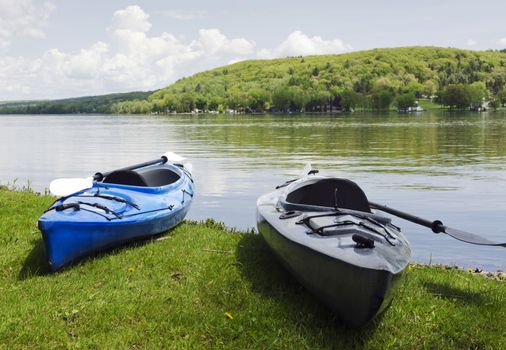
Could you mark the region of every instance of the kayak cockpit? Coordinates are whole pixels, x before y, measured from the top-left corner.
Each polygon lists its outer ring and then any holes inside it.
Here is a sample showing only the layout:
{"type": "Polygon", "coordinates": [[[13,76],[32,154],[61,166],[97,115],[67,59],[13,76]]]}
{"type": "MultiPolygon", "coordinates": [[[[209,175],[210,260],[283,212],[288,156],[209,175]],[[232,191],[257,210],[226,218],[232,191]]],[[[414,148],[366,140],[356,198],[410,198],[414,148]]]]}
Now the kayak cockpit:
{"type": "Polygon", "coordinates": [[[132,170],[121,170],[113,171],[104,178],[103,183],[118,184],[123,185],[147,187],[153,187],[166,186],[179,180],[181,176],[175,172],[167,168],[152,168],[150,169],[141,169],[136,171],[132,170]]]}
{"type": "Polygon", "coordinates": [[[292,207],[297,206],[297,207],[308,206],[339,208],[349,209],[363,212],[370,213],[371,209],[367,198],[362,189],[354,182],[346,179],[334,178],[317,179],[313,182],[297,188],[287,194],[286,199],[286,204],[292,207]]]}

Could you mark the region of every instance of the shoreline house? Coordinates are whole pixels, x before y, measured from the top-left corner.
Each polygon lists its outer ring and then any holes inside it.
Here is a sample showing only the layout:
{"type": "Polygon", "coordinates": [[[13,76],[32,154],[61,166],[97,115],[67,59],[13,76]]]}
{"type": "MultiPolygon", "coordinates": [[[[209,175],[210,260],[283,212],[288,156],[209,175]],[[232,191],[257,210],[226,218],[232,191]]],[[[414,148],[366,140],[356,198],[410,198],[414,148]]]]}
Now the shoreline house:
{"type": "Polygon", "coordinates": [[[470,112],[471,111],[482,112],[491,109],[490,102],[491,101],[486,101],[484,97],[480,102],[472,102],[469,107],[470,112]]]}
{"type": "Polygon", "coordinates": [[[414,106],[412,106],[405,108],[399,108],[398,111],[399,112],[403,113],[418,112],[424,111],[424,109],[420,106],[418,101],[415,101],[415,102],[414,106]]]}

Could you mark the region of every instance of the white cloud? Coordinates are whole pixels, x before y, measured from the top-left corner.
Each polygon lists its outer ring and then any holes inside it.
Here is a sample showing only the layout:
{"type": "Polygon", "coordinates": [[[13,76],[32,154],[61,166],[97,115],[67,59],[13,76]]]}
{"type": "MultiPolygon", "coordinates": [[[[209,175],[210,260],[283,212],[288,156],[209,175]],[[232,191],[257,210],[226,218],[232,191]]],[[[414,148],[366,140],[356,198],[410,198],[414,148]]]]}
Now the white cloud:
{"type": "Polygon", "coordinates": [[[289,35],[287,39],[274,49],[257,49],[255,41],[244,38],[231,38],[215,28],[201,29],[193,39],[184,38],[165,32],[155,36],[150,33],[151,26],[150,17],[140,6],[129,6],[113,13],[110,25],[106,28],[107,38],[74,52],[66,52],[58,48],[50,49],[38,58],[31,59],[20,57],[0,56],[0,94],[3,100],[12,99],[37,99],[70,97],[139,90],[151,90],[165,86],[179,78],[221,65],[256,57],[280,57],[290,55],[300,55],[343,52],[352,48],[338,39],[325,40],[318,36],[310,37],[298,31],[289,35]]]}
{"type": "Polygon", "coordinates": [[[157,11],[156,13],[160,14],[169,18],[178,20],[183,21],[187,21],[191,20],[200,19],[206,17],[207,12],[205,11],[195,11],[173,10],[168,10],[166,11],[157,11]]]}
{"type": "Polygon", "coordinates": [[[504,37],[500,39],[499,38],[498,43],[499,45],[506,46],[506,37],[504,37]]]}
{"type": "Polygon", "coordinates": [[[148,14],[138,6],[129,6],[124,9],[114,12],[110,25],[107,29],[108,41],[99,41],[92,45],[74,52],[64,52],[58,49],[47,50],[41,57],[34,59],[17,59],[13,57],[7,57],[0,61],[0,79],[9,83],[0,85],[0,93],[4,99],[37,98],[55,98],[113,92],[156,89],[168,84],[183,75],[187,75],[222,64],[233,58],[239,59],[254,54],[255,42],[242,38],[229,38],[218,29],[201,29],[195,40],[186,40],[165,32],[155,36],[148,35],[151,25],[148,14]]]}
{"type": "Polygon", "coordinates": [[[8,47],[12,40],[17,37],[44,38],[45,34],[44,29],[47,23],[47,19],[55,7],[52,3],[46,2],[34,4],[33,0],[0,0],[0,48],[4,48],[8,47]]]}
{"type": "Polygon", "coordinates": [[[103,61],[108,49],[108,45],[102,42],[98,42],[87,49],[81,49],[77,54],[69,55],[62,54],[63,60],[61,69],[67,78],[86,79],[94,78],[98,72],[100,72],[103,61]]]}
{"type": "Polygon", "coordinates": [[[126,30],[142,32],[147,32],[151,28],[151,24],[149,21],[149,14],[145,13],[142,8],[136,5],[132,5],[120,10],[114,12],[110,29],[115,30],[126,30]]]}
{"type": "Polygon", "coordinates": [[[467,41],[467,45],[470,46],[475,46],[478,44],[475,40],[471,39],[468,39],[467,41]]]}
{"type": "Polygon", "coordinates": [[[263,49],[258,52],[258,57],[263,58],[281,57],[290,56],[309,55],[332,54],[340,53],[352,50],[352,47],[339,39],[324,40],[319,36],[310,37],[300,31],[293,31],[279,46],[273,50],[263,49]]]}
{"type": "Polygon", "coordinates": [[[199,36],[197,40],[192,43],[192,46],[207,53],[212,55],[217,54],[226,54],[247,55],[253,53],[256,43],[243,38],[229,39],[217,29],[201,29],[199,32],[199,36]]]}

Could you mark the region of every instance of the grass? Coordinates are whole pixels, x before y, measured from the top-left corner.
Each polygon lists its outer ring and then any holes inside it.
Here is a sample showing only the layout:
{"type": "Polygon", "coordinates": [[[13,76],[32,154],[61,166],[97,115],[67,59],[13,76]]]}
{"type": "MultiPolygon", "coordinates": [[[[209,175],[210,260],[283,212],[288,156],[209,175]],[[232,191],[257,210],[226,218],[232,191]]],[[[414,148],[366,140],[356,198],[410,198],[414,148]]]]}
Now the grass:
{"type": "Polygon", "coordinates": [[[445,107],[439,104],[434,102],[429,99],[420,99],[418,100],[420,107],[421,107],[425,110],[440,110],[445,108],[445,107]]]}
{"type": "Polygon", "coordinates": [[[186,222],[158,240],[139,243],[96,256],[57,273],[49,273],[40,236],[35,224],[38,217],[54,199],[27,192],[12,192],[3,188],[0,192],[0,349],[32,348],[43,349],[66,348],[102,349],[106,348],[185,349],[205,348],[246,349],[348,349],[495,349],[506,348],[506,285],[504,281],[491,280],[456,269],[410,265],[398,296],[383,315],[363,330],[347,330],[281,267],[258,235],[232,232],[211,220],[203,223],[186,222]]]}

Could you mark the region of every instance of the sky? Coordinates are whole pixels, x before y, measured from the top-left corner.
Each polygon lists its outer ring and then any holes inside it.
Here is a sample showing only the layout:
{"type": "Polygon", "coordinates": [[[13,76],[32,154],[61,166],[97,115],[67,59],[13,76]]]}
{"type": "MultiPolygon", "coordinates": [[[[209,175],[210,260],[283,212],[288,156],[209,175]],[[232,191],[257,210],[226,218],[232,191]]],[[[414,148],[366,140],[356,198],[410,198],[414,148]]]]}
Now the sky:
{"type": "Polygon", "coordinates": [[[375,48],[426,45],[477,50],[506,48],[506,0],[469,1],[465,0],[362,0],[346,1],[334,0],[290,1],[260,0],[210,1],[198,0],[174,1],[152,0],[148,1],[96,0],[0,0],[0,100],[54,99],[119,92],[155,90],[168,85],[178,79],[201,71],[247,59],[265,59],[290,56],[341,53],[375,48]]]}

